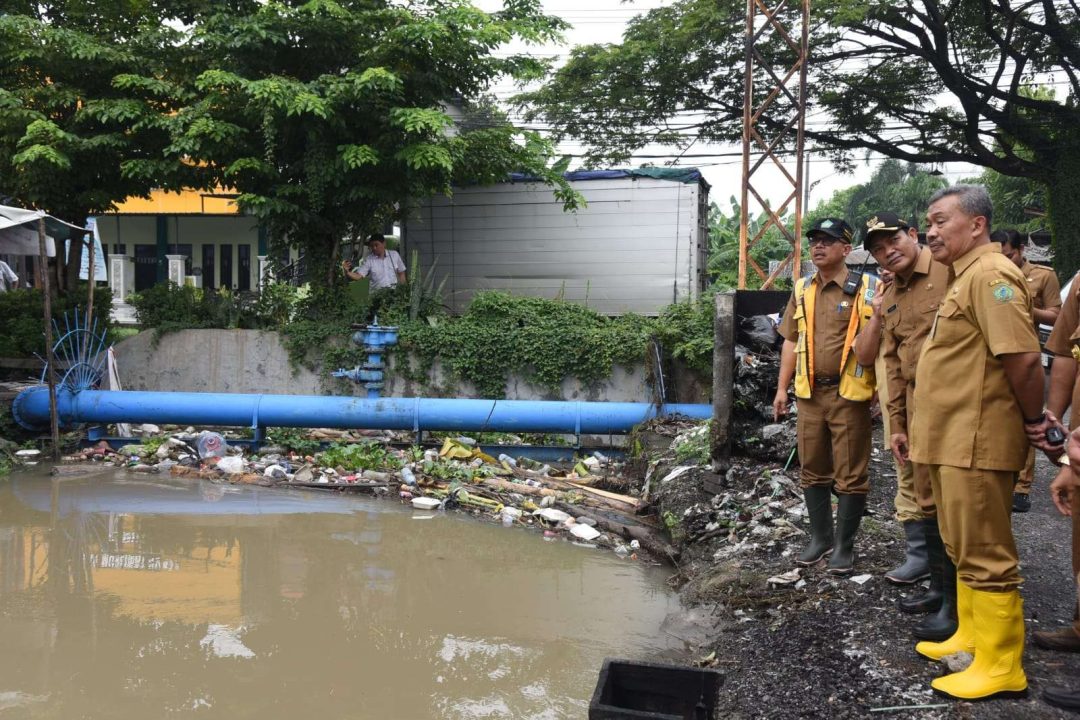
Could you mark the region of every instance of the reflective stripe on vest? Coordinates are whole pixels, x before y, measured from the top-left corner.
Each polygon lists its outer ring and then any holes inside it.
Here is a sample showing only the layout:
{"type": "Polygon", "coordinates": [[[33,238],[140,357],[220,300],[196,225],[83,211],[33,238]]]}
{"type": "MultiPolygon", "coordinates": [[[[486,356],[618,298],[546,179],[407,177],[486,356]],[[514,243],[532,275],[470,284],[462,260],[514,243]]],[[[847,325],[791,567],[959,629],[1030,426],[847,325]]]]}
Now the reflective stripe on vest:
{"type": "MultiPolygon", "coordinates": [[[[863,273],[845,336],[841,362],[841,376],[838,390],[841,397],[855,401],[870,400],[877,385],[873,367],[864,367],[857,362],[852,350],[857,333],[867,324],[873,313],[871,302],[878,288],[878,281],[869,275],[863,273]]],[[[813,390],[814,366],[814,316],[816,304],[817,286],[811,282],[813,275],[797,279],[795,287],[796,318],[799,335],[796,345],[795,393],[797,397],[809,398],[813,390]],[[805,290],[809,282],[810,292],[805,290]]]]}

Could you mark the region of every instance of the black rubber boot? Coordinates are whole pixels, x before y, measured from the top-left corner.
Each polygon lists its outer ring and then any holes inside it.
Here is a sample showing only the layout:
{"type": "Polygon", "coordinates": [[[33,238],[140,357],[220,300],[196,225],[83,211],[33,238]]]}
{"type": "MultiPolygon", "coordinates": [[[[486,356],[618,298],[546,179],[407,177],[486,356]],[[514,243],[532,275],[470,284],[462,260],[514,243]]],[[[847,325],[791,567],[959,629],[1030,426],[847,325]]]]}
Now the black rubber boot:
{"type": "Polygon", "coordinates": [[[798,565],[807,566],[814,565],[827,555],[833,548],[833,524],[831,500],[831,488],[827,486],[811,486],[804,489],[804,497],[807,508],[811,531],[811,538],[809,544],[802,552],[796,561],[798,565]]]}
{"type": "MultiPolygon", "coordinates": [[[[925,538],[930,574],[929,588],[926,592],[900,599],[898,604],[900,611],[909,614],[923,614],[937,612],[941,606],[944,598],[944,584],[947,580],[943,574],[945,570],[945,565],[948,561],[935,518],[931,518],[925,528],[925,538]]],[[[954,569],[952,577],[956,577],[954,569]]]]}
{"type": "MultiPolygon", "coordinates": [[[[904,564],[886,573],[885,578],[894,584],[911,585],[930,576],[926,539],[926,527],[928,520],[922,520],[908,521],[903,524],[906,538],[906,550],[904,564]]],[[[932,518],[928,521],[936,526],[936,519],[932,518]]]]}
{"type": "Polygon", "coordinates": [[[847,575],[853,571],[855,558],[854,547],[856,537],[867,503],[867,494],[847,494],[839,496],[836,523],[835,548],[829,561],[827,571],[832,574],[841,575],[847,575]]]}
{"type": "MultiPolygon", "coordinates": [[[[941,579],[942,601],[938,610],[913,628],[913,634],[916,639],[938,642],[943,642],[954,634],[958,628],[957,609],[957,592],[956,567],[942,547],[941,579]]],[[[937,539],[937,543],[941,543],[936,524],[934,534],[937,539]]]]}

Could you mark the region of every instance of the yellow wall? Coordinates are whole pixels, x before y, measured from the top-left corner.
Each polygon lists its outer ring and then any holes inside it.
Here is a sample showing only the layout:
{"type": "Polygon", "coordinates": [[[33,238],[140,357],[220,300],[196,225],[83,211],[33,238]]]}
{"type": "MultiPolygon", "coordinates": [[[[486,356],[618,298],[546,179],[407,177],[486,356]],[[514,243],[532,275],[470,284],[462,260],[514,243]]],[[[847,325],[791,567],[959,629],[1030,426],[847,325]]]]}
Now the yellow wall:
{"type": "Polygon", "coordinates": [[[236,625],[242,621],[240,547],[234,547],[228,555],[223,547],[212,548],[200,547],[181,557],[162,556],[174,563],[172,569],[154,570],[98,567],[92,570],[95,592],[113,595],[117,600],[116,613],[139,620],[176,621],[192,624],[209,622],[236,625]]]}
{"type": "MultiPolygon", "coordinates": [[[[197,546],[184,555],[142,555],[136,546],[126,544],[104,553],[99,546],[85,549],[92,562],[91,574],[94,592],[114,597],[116,613],[142,621],[177,621],[193,624],[209,622],[236,625],[243,621],[241,602],[242,549],[237,545],[232,548],[197,546]],[[161,562],[161,569],[145,569],[138,566],[145,560],[161,562]],[[137,561],[135,567],[122,567],[125,557],[137,561]]],[[[24,591],[42,586],[49,578],[49,532],[43,528],[8,529],[0,539],[0,593],[24,591]]],[[[120,528],[132,525],[130,517],[118,516],[120,528]]]]}
{"type": "Polygon", "coordinates": [[[129,198],[119,205],[115,214],[123,215],[136,214],[239,214],[235,199],[209,196],[211,195],[232,194],[225,191],[210,193],[192,190],[177,191],[153,190],[149,199],[139,198],[129,198]]]}

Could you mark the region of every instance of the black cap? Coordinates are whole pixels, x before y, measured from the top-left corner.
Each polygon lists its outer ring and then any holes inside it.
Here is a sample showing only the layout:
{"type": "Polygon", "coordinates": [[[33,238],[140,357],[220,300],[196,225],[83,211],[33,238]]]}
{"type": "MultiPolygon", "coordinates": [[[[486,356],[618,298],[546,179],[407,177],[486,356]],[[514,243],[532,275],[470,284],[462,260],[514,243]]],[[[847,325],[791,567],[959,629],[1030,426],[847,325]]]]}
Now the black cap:
{"type": "Polygon", "coordinates": [[[894,233],[899,230],[907,230],[911,227],[909,223],[893,212],[880,212],[870,217],[867,221],[862,243],[866,247],[870,238],[873,233],[882,232],[894,233]]]}
{"type": "Polygon", "coordinates": [[[854,236],[854,232],[850,225],[844,220],[836,218],[821,218],[813,223],[813,224],[805,233],[808,238],[814,234],[820,232],[848,243],[851,243],[854,236]]]}

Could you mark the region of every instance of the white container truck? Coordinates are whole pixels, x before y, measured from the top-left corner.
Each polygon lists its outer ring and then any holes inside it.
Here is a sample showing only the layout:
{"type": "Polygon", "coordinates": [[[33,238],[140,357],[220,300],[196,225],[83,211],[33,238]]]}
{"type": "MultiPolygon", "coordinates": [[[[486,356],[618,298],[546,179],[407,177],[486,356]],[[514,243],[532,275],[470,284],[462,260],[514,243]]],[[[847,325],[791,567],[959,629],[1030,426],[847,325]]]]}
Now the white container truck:
{"type": "Polygon", "coordinates": [[[412,252],[417,250],[424,273],[434,265],[437,280],[445,279],[444,296],[455,313],[463,310],[477,291],[490,289],[583,303],[600,313],[612,315],[632,312],[654,316],[672,302],[696,299],[705,288],[708,241],[708,185],[696,169],[645,168],[640,170],[579,171],[566,174],[574,189],[583,195],[587,204],[575,212],[565,211],[548,186],[525,178],[490,186],[456,188],[452,196],[437,196],[419,204],[408,215],[403,226],[403,257],[407,262],[412,252]]]}

